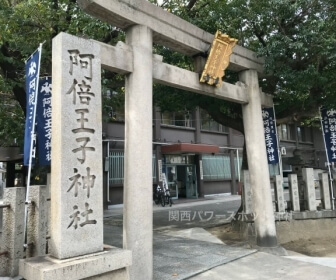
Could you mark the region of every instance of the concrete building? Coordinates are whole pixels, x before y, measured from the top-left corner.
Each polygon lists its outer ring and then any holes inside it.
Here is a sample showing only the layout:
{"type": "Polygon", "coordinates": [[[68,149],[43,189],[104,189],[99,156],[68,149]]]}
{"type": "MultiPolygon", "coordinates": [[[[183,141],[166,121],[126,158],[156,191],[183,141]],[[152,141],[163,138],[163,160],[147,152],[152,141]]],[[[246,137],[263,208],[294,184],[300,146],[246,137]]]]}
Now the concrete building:
{"type": "MultiPolygon", "coordinates": [[[[159,108],[155,108],[153,114],[153,185],[162,184],[163,179],[160,174],[160,169],[164,173],[173,198],[197,198],[217,194],[235,194],[240,193],[240,189],[242,156],[244,141],[243,135],[237,131],[223,126],[213,121],[206,112],[198,109],[194,112],[161,112],[159,108]]],[[[319,128],[305,127],[294,123],[278,125],[277,129],[282,163],[282,171],[278,165],[269,165],[270,175],[277,175],[283,172],[285,188],[288,184],[287,176],[292,173],[301,174],[302,167],[311,167],[316,169],[316,180],[319,172],[326,169],[326,159],[322,133],[319,128]]],[[[114,112],[113,120],[103,124],[104,146],[104,166],[105,174],[104,179],[105,195],[109,204],[118,204],[123,203],[124,145],[124,128],[123,113],[114,112]]],[[[133,163],[139,166],[141,169],[141,163],[133,163]]]]}

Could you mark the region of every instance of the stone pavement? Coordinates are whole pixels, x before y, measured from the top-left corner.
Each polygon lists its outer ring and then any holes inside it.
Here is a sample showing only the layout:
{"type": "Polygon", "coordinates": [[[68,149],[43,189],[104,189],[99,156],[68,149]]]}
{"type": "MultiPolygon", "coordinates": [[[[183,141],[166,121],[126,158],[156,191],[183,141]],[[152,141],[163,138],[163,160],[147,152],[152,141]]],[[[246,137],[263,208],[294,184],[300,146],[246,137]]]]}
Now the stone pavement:
{"type": "Polygon", "coordinates": [[[279,279],[312,280],[314,279],[319,280],[329,280],[336,279],[336,269],[322,265],[311,263],[307,257],[307,261],[300,261],[284,257],[274,255],[262,252],[258,252],[217,267],[196,276],[188,278],[194,280],[234,280],[238,279],[251,280],[260,280],[264,279],[271,280],[279,279]]]}
{"type": "Polygon", "coordinates": [[[159,234],[154,237],[154,279],[161,280],[178,279],[176,280],[186,279],[199,273],[202,273],[210,269],[249,255],[256,251],[237,247],[222,246],[224,244],[214,243],[207,241],[193,239],[182,237],[163,235],[159,234]]]}
{"type": "MultiPolygon", "coordinates": [[[[202,228],[195,228],[176,230],[154,231],[154,280],[178,280],[183,279],[206,280],[249,279],[253,280],[266,279],[306,279],[322,279],[327,280],[336,279],[336,259],[330,258],[315,258],[296,254],[289,252],[289,256],[279,256],[253,249],[235,246],[228,246],[202,228]]],[[[122,225],[105,225],[104,228],[105,243],[120,247],[122,246],[122,225]]],[[[205,205],[222,201],[227,201],[239,199],[239,196],[219,196],[206,199],[192,201],[188,200],[175,202],[180,207],[201,204],[205,205]]],[[[104,216],[112,218],[122,215],[122,210],[121,206],[117,206],[105,211],[104,216]]],[[[154,207],[154,211],[164,211],[169,209],[160,207],[154,207]]],[[[138,280],[142,280],[141,275],[138,280]]]]}
{"type": "MultiPolygon", "coordinates": [[[[154,280],[180,280],[184,279],[201,280],[226,280],[245,279],[249,280],[272,279],[292,279],[303,280],[320,279],[327,280],[336,279],[336,258],[324,258],[310,257],[291,252],[289,252],[289,256],[279,256],[259,251],[255,249],[249,249],[242,247],[226,245],[221,241],[202,228],[198,227],[179,230],[154,230],[154,280]]],[[[104,243],[118,247],[122,247],[122,219],[119,218],[122,214],[122,205],[114,206],[104,212],[104,216],[107,220],[114,219],[117,221],[111,224],[105,223],[104,228],[104,243]]],[[[197,204],[206,205],[220,201],[226,202],[240,199],[240,196],[219,196],[206,199],[194,200],[181,200],[175,203],[172,208],[154,207],[154,211],[165,211],[179,207],[186,207],[197,204]]],[[[14,279],[17,280],[21,277],[12,278],[4,277],[0,277],[0,280],[14,279]]],[[[140,277],[136,280],[148,280],[140,277]]]]}

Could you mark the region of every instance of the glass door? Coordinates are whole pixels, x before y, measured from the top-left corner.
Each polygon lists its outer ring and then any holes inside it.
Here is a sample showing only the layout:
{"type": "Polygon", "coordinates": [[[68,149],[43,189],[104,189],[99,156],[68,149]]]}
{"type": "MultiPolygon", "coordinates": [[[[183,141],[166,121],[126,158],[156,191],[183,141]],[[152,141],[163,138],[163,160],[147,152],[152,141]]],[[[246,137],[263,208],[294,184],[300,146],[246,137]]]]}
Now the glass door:
{"type": "Polygon", "coordinates": [[[172,199],[178,199],[178,188],[177,181],[176,166],[174,165],[167,165],[166,168],[166,174],[167,182],[170,193],[172,199]]]}
{"type": "Polygon", "coordinates": [[[186,197],[189,198],[198,198],[196,172],[195,166],[193,165],[188,165],[184,168],[186,168],[186,197]]]}

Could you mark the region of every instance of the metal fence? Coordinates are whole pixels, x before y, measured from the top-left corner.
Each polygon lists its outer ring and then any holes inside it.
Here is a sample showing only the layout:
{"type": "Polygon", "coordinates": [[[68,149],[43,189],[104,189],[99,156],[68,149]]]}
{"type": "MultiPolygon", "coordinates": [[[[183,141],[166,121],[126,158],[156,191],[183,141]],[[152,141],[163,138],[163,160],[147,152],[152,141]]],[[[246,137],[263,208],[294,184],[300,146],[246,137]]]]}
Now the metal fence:
{"type": "MultiPolygon", "coordinates": [[[[109,184],[119,184],[123,185],[124,181],[124,152],[122,151],[112,151],[109,156],[108,158],[109,180],[109,184]]],[[[153,181],[157,180],[156,179],[156,174],[155,155],[153,155],[152,158],[153,177],[153,181]]]]}

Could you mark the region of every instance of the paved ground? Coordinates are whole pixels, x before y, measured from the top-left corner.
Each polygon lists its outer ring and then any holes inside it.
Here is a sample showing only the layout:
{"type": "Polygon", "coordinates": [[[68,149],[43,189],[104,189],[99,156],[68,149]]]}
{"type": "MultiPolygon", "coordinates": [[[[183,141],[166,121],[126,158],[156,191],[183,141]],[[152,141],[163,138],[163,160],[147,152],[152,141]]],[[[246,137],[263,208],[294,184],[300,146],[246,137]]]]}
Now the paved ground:
{"type": "MultiPolygon", "coordinates": [[[[231,216],[236,212],[240,205],[240,196],[214,196],[206,199],[190,200],[183,200],[175,201],[172,207],[164,207],[156,205],[153,206],[153,222],[154,234],[169,234],[170,232],[198,227],[204,228],[208,228],[230,222],[229,221],[231,216]]],[[[122,247],[122,225],[123,221],[122,210],[122,205],[112,206],[109,210],[104,211],[104,231],[105,243],[111,245],[118,247],[122,247]]]]}
{"type": "MultiPolygon", "coordinates": [[[[155,231],[176,230],[197,227],[206,228],[229,222],[231,218],[238,209],[240,205],[240,196],[236,195],[237,196],[217,196],[209,197],[206,199],[187,199],[174,201],[174,203],[172,207],[167,206],[163,207],[159,205],[153,205],[153,226],[155,231]]],[[[105,224],[117,226],[122,226],[122,205],[114,206],[104,212],[105,224]]]]}
{"type": "Polygon", "coordinates": [[[336,269],[304,261],[300,261],[261,252],[257,252],[236,260],[227,264],[219,266],[196,276],[188,278],[194,280],[234,280],[238,279],[251,280],[273,280],[277,279],[292,280],[332,280],[336,279],[336,269]]]}
{"type": "MultiPolygon", "coordinates": [[[[240,204],[240,196],[219,196],[195,201],[179,201],[171,207],[154,206],[154,279],[158,280],[175,279],[213,280],[226,279],[306,279],[322,279],[327,280],[336,279],[336,259],[330,258],[314,258],[296,254],[289,256],[279,256],[258,250],[226,245],[203,229],[229,222],[233,212],[237,210],[240,204]]],[[[117,206],[112,208],[104,213],[105,219],[104,234],[106,243],[122,248],[122,208],[117,206]]]]}
{"type": "MultiPolygon", "coordinates": [[[[154,280],[180,280],[184,279],[203,280],[224,280],[246,279],[250,280],[271,279],[283,279],[312,280],[310,279],[336,280],[336,258],[310,257],[292,252],[288,252],[290,256],[280,256],[256,249],[247,248],[243,246],[228,246],[204,229],[228,223],[234,212],[240,207],[240,196],[214,196],[206,199],[192,200],[179,200],[171,207],[154,206],[153,212],[154,230],[153,250],[154,256],[154,280]]],[[[104,212],[104,243],[122,248],[122,205],[112,207],[104,212]]],[[[7,277],[0,277],[0,280],[11,279],[7,277]]],[[[140,277],[136,280],[147,280],[140,277]]],[[[18,277],[14,279],[22,279],[18,277]]]]}
{"type": "Polygon", "coordinates": [[[197,274],[202,273],[220,265],[228,263],[253,253],[255,251],[237,247],[222,246],[224,244],[213,243],[208,240],[204,236],[202,241],[185,237],[181,237],[162,235],[156,235],[154,238],[154,279],[160,280],[177,279],[187,279],[197,274]]]}

